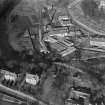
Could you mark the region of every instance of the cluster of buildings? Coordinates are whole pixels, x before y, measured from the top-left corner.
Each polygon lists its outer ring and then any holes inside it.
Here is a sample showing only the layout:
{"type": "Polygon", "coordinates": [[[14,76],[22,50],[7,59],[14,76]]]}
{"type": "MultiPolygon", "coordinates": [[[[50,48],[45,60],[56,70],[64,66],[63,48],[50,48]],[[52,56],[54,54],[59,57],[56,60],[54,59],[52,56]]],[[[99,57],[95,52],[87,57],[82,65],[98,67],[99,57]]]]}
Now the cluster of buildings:
{"type": "Polygon", "coordinates": [[[65,104],[68,105],[83,105],[81,104],[86,105],[91,105],[89,101],[90,94],[82,91],[80,90],[76,90],[72,88],[71,93],[70,91],[70,96],[67,100],[65,104]],[[72,97],[71,98],[71,96],[72,96],[72,97]]]}
{"type": "MultiPolygon", "coordinates": [[[[82,33],[83,34],[78,27],[77,27],[72,23],[70,18],[67,16],[60,16],[56,19],[59,21],[60,25],[59,27],[53,28],[48,32],[45,34],[42,40],[47,44],[49,45],[50,49],[55,51],[63,57],[65,57],[69,55],[72,55],[77,50],[75,46],[75,44],[80,45],[82,43],[83,45],[86,44],[86,40],[82,40],[84,39],[88,39],[89,45],[83,46],[86,47],[89,51],[88,47],[89,48],[95,49],[94,51],[98,51],[96,49],[101,49],[105,50],[105,38],[104,36],[96,35],[89,35],[91,34],[85,35],[85,32],[83,37],[82,33]]],[[[29,92],[28,91],[32,93],[32,89],[35,88],[40,81],[40,77],[36,74],[34,74],[36,75],[27,73],[25,74],[18,74],[14,73],[4,70],[0,70],[0,82],[1,84],[11,88],[17,89],[18,88],[20,90],[25,91],[29,92]]],[[[85,101],[84,102],[88,103],[89,99],[88,101],[90,95],[87,93],[82,92],[77,90],[72,90],[72,96],[79,98],[81,98],[85,101]]],[[[30,40],[29,35],[29,34],[26,30],[26,34],[25,32],[24,37],[21,42],[23,42],[23,46],[26,47],[27,50],[33,50],[32,43],[30,40]]],[[[72,98],[70,97],[67,101],[67,105],[80,105],[77,103],[73,102],[72,98]]],[[[33,29],[32,27],[31,32],[33,32],[31,37],[35,42],[34,27],[33,29]]],[[[100,5],[100,9],[103,6],[105,6],[105,3],[101,2],[100,5]]],[[[32,23],[35,23],[33,19],[31,18],[32,23]]]]}
{"type": "Polygon", "coordinates": [[[89,33],[89,31],[87,35],[84,31],[83,33],[82,30],[79,26],[76,26],[76,25],[72,23],[72,19],[71,21],[70,18],[66,16],[59,16],[58,19],[61,24],[61,25],[63,28],[61,32],[56,31],[58,32],[55,33],[59,32],[57,33],[59,34],[54,34],[54,31],[53,34],[50,33],[49,37],[57,37],[56,40],[57,38],[57,45],[55,42],[54,44],[55,46],[54,46],[56,49],[60,49],[61,44],[58,44],[59,43],[58,42],[63,43],[62,46],[63,54],[61,51],[61,55],[64,56],[68,55],[69,54],[73,54],[71,53],[76,51],[74,50],[76,50],[74,46],[77,44],[78,45],[82,45],[83,48],[87,48],[87,50],[93,50],[97,52],[97,51],[100,52],[105,52],[104,49],[105,51],[105,39],[104,35],[98,35],[97,33],[97,35],[93,33],[89,33]],[[66,47],[63,47],[63,45],[66,45],[66,47]],[[57,48],[55,47],[56,46],[57,46],[57,48]]]}
{"type": "MultiPolygon", "coordinates": [[[[27,73],[25,74],[18,74],[10,72],[6,70],[0,70],[0,82],[1,84],[10,88],[11,88],[24,91],[25,89],[26,91],[29,90],[30,87],[32,89],[33,88],[39,83],[40,79],[38,75],[36,74],[34,74],[36,75],[27,73]]],[[[29,93],[30,95],[30,90],[29,93]]]]}
{"type": "Polygon", "coordinates": [[[58,20],[60,24],[60,26],[56,28],[54,28],[49,32],[45,35],[44,40],[46,42],[47,42],[52,50],[56,50],[58,54],[59,54],[63,57],[67,56],[68,55],[73,53],[73,51],[74,53],[76,49],[75,49],[73,41],[72,40],[74,36],[75,38],[75,34],[77,34],[76,32],[72,32],[74,31],[74,27],[73,29],[74,26],[71,22],[70,18],[67,16],[60,16],[59,15],[58,20]],[[69,33],[70,28],[72,31],[70,31],[69,33]]]}
{"type": "Polygon", "coordinates": [[[69,54],[70,54],[75,51],[75,48],[73,46],[74,44],[68,39],[63,37],[63,38],[61,37],[68,34],[66,33],[60,33],[56,34],[58,33],[51,35],[46,37],[45,39],[45,43],[46,42],[50,45],[51,49],[53,49],[57,51],[57,54],[58,52],[61,56],[65,56],[69,54]]]}

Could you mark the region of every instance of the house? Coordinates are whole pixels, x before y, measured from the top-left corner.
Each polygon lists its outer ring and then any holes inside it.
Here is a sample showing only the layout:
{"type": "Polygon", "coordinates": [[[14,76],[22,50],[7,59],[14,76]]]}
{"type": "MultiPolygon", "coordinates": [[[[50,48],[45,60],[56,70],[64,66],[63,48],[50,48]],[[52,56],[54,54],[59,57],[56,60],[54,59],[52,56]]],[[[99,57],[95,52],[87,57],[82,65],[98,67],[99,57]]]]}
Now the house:
{"type": "Polygon", "coordinates": [[[8,81],[14,81],[14,83],[17,79],[17,75],[16,74],[5,70],[1,70],[1,72],[0,73],[3,75],[2,79],[4,79],[8,81]]]}
{"type": "Polygon", "coordinates": [[[36,75],[26,73],[25,81],[27,84],[35,86],[39,81],[39,77],[36,73],[36,75]]]}
{"type": "Polygon", "coordinates": [[[67,16],[59,16],[58,19],[62,27],[63,26],[73,26],[73,24],[71,22],[70,18],[67,16]]]}

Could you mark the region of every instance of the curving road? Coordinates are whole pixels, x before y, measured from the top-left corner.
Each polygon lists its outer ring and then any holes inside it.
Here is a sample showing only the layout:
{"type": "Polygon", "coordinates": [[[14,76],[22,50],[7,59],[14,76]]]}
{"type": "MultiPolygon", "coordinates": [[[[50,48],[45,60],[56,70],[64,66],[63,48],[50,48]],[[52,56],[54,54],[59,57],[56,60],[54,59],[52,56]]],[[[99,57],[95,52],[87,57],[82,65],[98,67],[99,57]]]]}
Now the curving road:
{"type": "Polygon", "coordinates": [[[99,11],[96,7],[94,11],[94,8],[88,6],[85,8],[83,9],[81,6],[82,3],[85,2],[87,3],[87,5],[91,2],[89,1],[91,1],[93,4],[93,0],[77,0],[73,1],[75,2],[70,3],[69,7],[68,5],[69,11],[69,13],[72,17],[73,21],[79,25],[83,28],[92,33],[101,35],[105,35],[105,22],[104,18],[105,14],[104,15],[103,11],[99,11]],[[86,12],[85,9],[88,8],[86,9],[91,10],[87,12],[90,12],[95,11],[93,14],[93,16],[89,16],[89,15],[84,13],[86,12]],[[86,2],[88,1],[90,2],[86,2]],[[96,18],[98,19],[95,19],[96,18]]]}

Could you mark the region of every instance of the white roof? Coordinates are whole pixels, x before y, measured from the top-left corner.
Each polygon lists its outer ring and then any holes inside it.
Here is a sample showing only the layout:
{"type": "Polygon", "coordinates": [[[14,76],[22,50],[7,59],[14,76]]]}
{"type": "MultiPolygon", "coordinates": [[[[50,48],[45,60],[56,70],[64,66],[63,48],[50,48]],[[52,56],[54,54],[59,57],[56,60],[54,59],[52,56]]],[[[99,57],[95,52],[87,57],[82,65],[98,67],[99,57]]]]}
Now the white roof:
{"type": "Polygon", "coordinates": [[[15,81],[17,79],[17,75],[14,73],[4,70],[2,70],[1,73],[4,74],[4,78],[7,80],[15,81]]]}
{"type": "Polygon", "coordinates": [[[64,20],[68,20],[70,18],[67,16],[60,16],[58,17],[60,21],[62,18],[64,20]]]}
{"type": "Polygon", "coordinates": [[[36,85],[39,81],[39,76],[38,75],[26,74],[26,83],[33,85],[36,85]]]}

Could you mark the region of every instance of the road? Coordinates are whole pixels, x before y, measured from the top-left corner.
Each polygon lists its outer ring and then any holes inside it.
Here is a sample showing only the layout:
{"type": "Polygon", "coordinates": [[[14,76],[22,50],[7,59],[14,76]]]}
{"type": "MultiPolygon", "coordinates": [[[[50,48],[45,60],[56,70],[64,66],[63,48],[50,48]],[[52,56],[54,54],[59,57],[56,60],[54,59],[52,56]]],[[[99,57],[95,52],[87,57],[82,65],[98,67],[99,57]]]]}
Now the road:
{"type": "MultiPolygon", "coordinates": [[[[10,102],[2,101],[0,99],[0,105],[20,105],[18,104],[14,103],[16,104],[10,102]]],[[[24,103],[23,105],[25,105],[24,103]]]]}
{"type": "MultiPolygon", "coordinates": [[[[4,94],[9,95],[12,97],[14,97],[24,102],[28,102],[27,101],[34,103],[38,102],[38,103],[42,105],[47,105],[45,103],[41,101],[30,95],[28,95],[16,90],[14,90],[2,85],[1,83],[0,85],[0,92],[4,94]]],[[[0,103],[0,105],[1,105],[1,104],[0,103]]]]}
{"type": "Polygon", "coordinates": [[[102,33],[94,30],[81,22],[76,19],[75,16],[74,16],[71,14],[73,21],[79,25],[84,29],[85,29],[90,32],[95,34],[104,35],[105,35],[105,33],[102,33]]]}
{"type": "Polygon", "coordinates": [[[75,6],[82,1],[84,0],[76,0],[70,4],[68,8],[70,10],[68,10],[70,15],[75,23],[82,27],[82,28],[87,30],[88,31],[92,33],[101,35],[105,35],[104,31],[103,33],[99,32],[94,29],[93,29],[85,24],[81,22],[77,19],[76,19],[75,15],[74,17],[73,14],[69,11],[72,11],[70,9],[75,6]]]}

